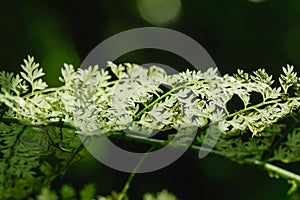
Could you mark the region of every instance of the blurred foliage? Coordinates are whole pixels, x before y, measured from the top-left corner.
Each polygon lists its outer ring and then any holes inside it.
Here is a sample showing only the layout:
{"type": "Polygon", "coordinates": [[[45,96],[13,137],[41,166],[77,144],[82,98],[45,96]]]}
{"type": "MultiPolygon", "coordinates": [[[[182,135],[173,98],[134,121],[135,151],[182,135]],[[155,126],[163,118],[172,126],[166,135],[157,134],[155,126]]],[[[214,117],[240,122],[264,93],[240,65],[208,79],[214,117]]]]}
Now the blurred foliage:
{"type": "MultiPolygon", "coordinates": [[[[62,63],[71,63],[77,66],[94,47],[107,38],[117,33],[133,28],[153,25],[143,19],[138,10],[136,1],[96,0],[79,1],[59,0],[45,1],[29,0],[27,1],[10,1],[2,2],[0,10],[0,23],[1,27],[0,38],[0,70],[15,71],[19,70],[20,61],[28,54],[34,55],[40,62],[46,74],[46,81],[51,86],[56,85],[62,63]]],[[[182,2],[181,12],[175,21],[164,26],[181,32],[193,38],[205,47],[214,60],[222,74],[229,73],[241,68],[248,72],[262,67],[276,75],[279,74],[281,67],[287,63],[294,64],[298,72],[300,68],[300,0],[272,0],[262,1],[238,0],[218,1],[214,0],[198,1],[187,0],[182,2]]],[[[283,199],[286,189],[285,181],[281,184],[266,177],[262,176],[263,172],[236,165],[215,157],[208,157],[199,161],[189,153],[172,165],[157,172],[138,175],[135,180],[136,187],[129,192],[140,197],[145,191],[157,191],[162,187],[166,187],[185,199],[192,199],[194,195],[201,193],[203,197],[211,197],[212,199],[220,197],[231,197],[231,199],[283,199]],[[173,180],[174,175],[179,180],[180,178],[187,181],[180,183],[173,180]],[[240,193],[233,193],[233,188],[239,188],[240,193]],[[212,193],[207,189],[213,187],[217,192],[212,193]],[[185,163],[191,163],[187,172],[185,163]]],[[[78,187],[87,182],[96,181],[101,194],[113,189],[120,188],[127,177],[126,174],[107,168],[91,157],[87,157],[73,166],[68,175],[62,182],[75,182],[78,187]],[[89,169],[89,174],[78,173],[82,168],[89,169]],[[100,176],[93,176],[94,172],[100,176]]],[[[166,63],[171,66],[178,66],[178,58],[173,55],[166,55],[159,51],[155,52],[150,51],[147,53],[133,52],[129,55],[123,57],[118,61],[143,62],[154,62],[166,63]]],[[[291,169],[299,168],[298,164],[292,164],[291,169]]],[[[180,66],[189,65],[184,61],[180,61],[180,66]]]]}

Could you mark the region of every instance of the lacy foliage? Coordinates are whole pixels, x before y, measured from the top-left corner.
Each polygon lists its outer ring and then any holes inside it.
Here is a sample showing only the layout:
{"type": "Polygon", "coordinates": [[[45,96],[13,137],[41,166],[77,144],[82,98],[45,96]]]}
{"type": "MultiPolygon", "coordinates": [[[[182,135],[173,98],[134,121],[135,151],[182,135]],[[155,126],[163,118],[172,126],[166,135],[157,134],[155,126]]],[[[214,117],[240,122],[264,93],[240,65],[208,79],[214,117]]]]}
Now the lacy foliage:
{"type": "MultiPolygon", "coordinates": [[[[47,188],[43,188],[40,193],[41,194],[38,194],[36,199],[39,200],[71,200],[75,199],[84,200],[92,200],[90,199],[99,200],[113,200],[118,199],[118,193],[114,192],[112,192],[112,194],[108,196],[103,197],[105,196],[96,195],[96,189],[94,185],[93,184],[90,184],[86,185],[77,193],[75,189],[72,187],[68,185],[63,185],[59,192],[54,192],[47,188]]],[[[143,200],[175,200],[179,199],[176,196],[169,192],[165,189],[164,189],[156,194],[150,193],[145,193],[143,196],[143,200]]],[[[123,199],[127,200],[129,199],[127,196],[123,199]]]]}
{"type": "Polygon", "coordinates": [[[193,146],[198,147],[202,145],[213,148],[213,152],[237,162],[253,164],[256,160],[265,162],[278,161],[285,163],[300,161],[300,127],[299,123],[300,87],[300,79],[294,71],[292,66],[284,67],[276,87],[272,76],[263,69],[258,70],[251,75],[240,70],[234,75],[218,76],[216,69],[210,69],[204,72],[188,70],[174,75],[169,75],[161,68],[153,66],[148,69],[135,64],[120,64],[108,63],[108,68],[99,70],[98,66],[75,70],[73,66],[65,64],[62,70],[62,75],[59,79],[62,83],[61,87],[49,88],[41,78],[44,74],[42,70],[30,55],[21,67],[23,71],[18,74],[0,72],[0,140],[1,144],[0,171],[0,199],[8,199],[19,195],[23,197],[39,192],[42,187],[47,186],[58,176],[62,174],[70,164],[79,158],[83,152],[83,147],[76,134],[90,138],[103,134],[112,135],[116,132],[129,131],[142,136],[152,136],[155,132],[159,131],[169,137],[181,128],[198,127],[198,134],[193,146]],[[209,135],[209,129],[212,125],[222,135],[209,135]],[[232,110],[230,105],[236,102],[242,102],[232,110]],[[29,187],[37,184],[41,187],[29,187]],[[52,159],[59,161],[53,164],[52,159]],[[213,145],[217,139],[218,143],[213,145]]]}

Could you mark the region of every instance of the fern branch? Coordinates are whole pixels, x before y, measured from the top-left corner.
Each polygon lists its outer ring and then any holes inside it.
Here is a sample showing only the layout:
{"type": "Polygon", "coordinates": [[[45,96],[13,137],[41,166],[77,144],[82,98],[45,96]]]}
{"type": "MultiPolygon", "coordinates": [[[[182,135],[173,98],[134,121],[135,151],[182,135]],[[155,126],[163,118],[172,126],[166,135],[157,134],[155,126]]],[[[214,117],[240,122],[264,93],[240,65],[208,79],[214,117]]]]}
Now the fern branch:
{"type": "MultiPolygon", "coordinates": [[[[222,77],[217,75],[216,70],[210,69],[205,72],[188,71],[175,75],[167,75],[163,69],[156,67],[146,69],[138,65],[132,64],[117,65],[109,63],[110,71],[98,70],[98,66],[75,70],[72,65],[64,65],[62,75],[59,79],[65,85],[55,88],[47,88],[47,84],[42,81],[43,71],[30,55],[22,67],[23,71],[15,76],[5,72],[0,72],[0,117],[2,127],[9,130],[1,132],[0,138],[4,144],[9,144],[4,149],[5,156],[11,157],[15,147],[20,153],[17,163],[24,152],[28,154],[30,149],[35,158],[40,159],[40,154],[33,147],[39,146],[38,151],[45,151],[49,155],[53,155],[61,162],[62,166],[58,171],[53,170],[52,165],[44,163],[40,168],[42,173],[55,175],[62,174],[83,150],[83,144],[74,142],[78,132],[86,136],[91,135],[95,136],[105,134],[109,137],[132,142],[145,143],[156,147],[160,147],[168,144],[169,140],[158,139],[147,137],[155,131],[177,130],[184,126],[198,127],[197,139],[190,148],[197,151],[202,150],[224,157],[236,162],[256,165],[283,178],[299,183],[299,175],[261,161],[263,155],[273,153],[273,157],[266,161],[278,160],[282,162],[289,162],[300,161],[298,153],[300,140],[297,122],[285,132],[278,126],[278,121],[295,113],[300,106],[300,79],[289,64],[284,70],[279,79],[280,88],[271,87],[274,81],[262,68],[250,75],[240,70],[234,76],[226,75],[222,77]],[[210,124],[222,134],[217,145],[211,148],[200,138],[206,138],[210,124]],[[19,147],[14,139],[23,136],[22,132],[16,132],[12,137],[4,134],[10,133],[14,126],[25,127],[29,130],[24,136],[24,142],[19,147]],[[237,95],[244,104],[243,109],[229,114],[228,104],[237,95]],[[262,102],[250,106],[250,96],[254,93],[259,93],[263,98],[262,102]],[[171,87],[166,93],[160,87],[162,83],[171,87]],[[276,135],[287,138],[287,141],[273,139],[276,135]],[[126,129],[138,133],[139,135],[128,134],[124,133],[126,129]],[[247,132],[251,132],[253,137],[248,137],[247,132]],[[115,74],[113,81],[110,73],[115,74]],[[31,148],[26,150],[26,145],[31,148]]],[[[129,187],[130,182],[125,184],[123,197],[129,187]]],[[[172,134],[166,132],[165,137],[172,138],[172,134]]],[[[21,163],[28,171],[25,165],[27,161],[21,163]]],[[[8,164],[0,162],[4,166],[8,164]]],[[[35,160],[36,165],[40,162],[35,160]]]]}
{"type": "Polygon", "coordinates": [[[292,180],[298,183],[299,186],[300,182],[300,175],[294,173],[284,169],[271,164],[256,160],[253,164],[260,166],[263,169],[284,179],[288,180],[292,180]]]}

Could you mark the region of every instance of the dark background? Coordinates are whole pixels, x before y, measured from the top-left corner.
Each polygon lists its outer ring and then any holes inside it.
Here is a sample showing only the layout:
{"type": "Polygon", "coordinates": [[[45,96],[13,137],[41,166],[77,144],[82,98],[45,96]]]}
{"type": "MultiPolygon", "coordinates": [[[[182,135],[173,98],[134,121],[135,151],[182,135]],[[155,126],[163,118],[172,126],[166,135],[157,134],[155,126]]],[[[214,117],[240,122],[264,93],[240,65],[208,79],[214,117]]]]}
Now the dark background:
{"type": "MultiPolygon", "coordinates": [[[[72,1],[36,1],[7,1],[1,4],[0,15],[0,70],[19,71],[22,60],[29,54],[34,56],[44,69],[46,73],[45,79],[51,87],[59,84],[57,77],[60,76],[60,69],[64,63],[70,63],[78,67],[83,60],[92,49],[101,42],[113,35],[129,29],[148,26],[161,26],[179,31],[193,38],[205,48],[214,60],[222,75],[235,72],[239,67],[249,72],[259,68],[266,68],[268,72],[278,75],[282,66],[288,63],[293,64],[299,72],[300,60],[300,0],[273,0],[258,2],[243,0],[235,0],[219,1],[213,0],[199,1],[185,0],[181,2],[181,10],[173,21],[163,24],[158,24],[144,19],[138,9],[139,0],[133,1],[124,0],[72,1]]],[[[211,155],[203,159],[199,160],[196,153],[188,152],[173,164],[159,171],[136,176],[129,191],[130,199],[141,199],[142,194],[149,191],[154,192],[166,187],[180,198],[185,200],[192,199],[286,199],[286,193],[289,187],[286,181],[270,179],[267,173],[250,166],[242,166],[211,155]]],[[[104,166],[89,155],[81,161],[73,166],[61,183],[67,183],[79,188],[86,183],[92,182],[97,184],[97,191],[101,194],[107,194],[114,190],[120,191],[129,174],[119,172],[104,166]]],[[[117,62],[125,61],[138,63],[155,62],[178,66],[183,70],[188,67],[189,63],[166,52],[158,51],[136,51],[122,57],[117,62]]],[[[169,5],[164,7],[159,5],[149,8],[150,12],[157,11],[156,18],[169,12],[169,5]]]]}

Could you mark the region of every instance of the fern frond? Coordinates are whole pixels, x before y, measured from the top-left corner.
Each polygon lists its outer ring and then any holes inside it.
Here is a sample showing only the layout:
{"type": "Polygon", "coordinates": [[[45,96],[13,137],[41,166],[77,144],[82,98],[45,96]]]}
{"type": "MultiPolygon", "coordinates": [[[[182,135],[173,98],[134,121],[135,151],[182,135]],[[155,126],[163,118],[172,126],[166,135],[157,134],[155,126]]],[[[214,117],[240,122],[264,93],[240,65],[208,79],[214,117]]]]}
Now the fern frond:
{"type": "MultiPolygon", "coordinates": [[[[81,157],[83,153],[83,145],[77,134],[91,140],[95,137],[106,135],[110,137],[133,140],[156,145],[165,145],[173,136],[174,132],[183,128],[198,127],[197,137],[191,148],[198,149],[203,145],[210,148],[214,153],[238,163],[253,164],[277,161],[284,163],[300,161],[299,151],[300,136],[300,130],[298,125],[289,130],[283,125],[288,118],[298,118],[300,103],[300,79],[292,66],[288,65],[284,70],[279,79],[280,87],[273,87],[275,79],[262,68],[251,75],[238,69],[237,74],[219,76],[216,69],[211,68],[204,72],[187,70],[178,74],[168,75],[164,69],[154,66],[147,69],[141,66],[129,63],[117,65],[111,62],[107,63],[109,70],[101,69],[97,66],[75,70],[73,66],[65,64],[59,79],[63,84],[60,88],[49,88],[41,78],[44,74],[43,70],[34,61],[33,57],[28,57],[21,66],[23,71],[18,74],[0,72],[0,141],[1,145],[0,170],[0,199],[8,199],[15,195],[17,190],[23,191],[20,196],[24,197],[49,184],[66,170],[70,164],[81,157]],[[235,96],[242,102],[242,107],[235,110],[230,109],[229,105],[235,96]],[[157,131],[161,132],[165,140],[150,138],[157,131]],[[58,162],[54,166],[44,158],[52,155],[58,162]],[[262,102],[254,103],[253,94],[259,94],[262,98],[262,102]],[[218,135],[209,135],[210,126],[222,134],[218,135]],[[26,184],[40,186],[39,188],[25,187],[26,184]],[[127,131],[133,132],[136,134],[119,134],[127,131]]],[[[280,175],[300,184],[300,178],[281,171],[280,175]]],[[[186,130],[179,138],[176,144],[184,144],[190,132],[186,130]]],[[[44,189],[41,195],[54,196],[44,189]]],[[[267,170],[278,170],[268,164],[267,170]]]]}

